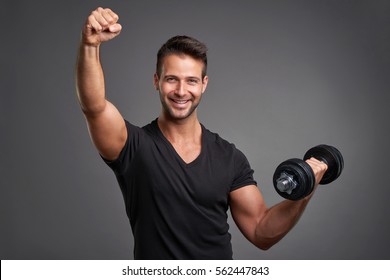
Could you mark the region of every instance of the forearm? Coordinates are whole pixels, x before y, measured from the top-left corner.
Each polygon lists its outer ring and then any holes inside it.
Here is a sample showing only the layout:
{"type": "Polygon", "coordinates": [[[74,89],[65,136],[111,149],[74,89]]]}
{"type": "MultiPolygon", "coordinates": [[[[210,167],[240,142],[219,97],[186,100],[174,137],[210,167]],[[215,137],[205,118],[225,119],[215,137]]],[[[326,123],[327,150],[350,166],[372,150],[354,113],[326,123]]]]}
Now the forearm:
{"type": "Polygon", "coordinates": [[[315,174],[316,180],[313,192],[308,196],[303,199],[296,201],[286,200],[279,203],[272,207],[268,208],[260,191],[255,185],[252,185],[240,188],[230,193],[230,206],[233,218],[245,237],[255,245],[260,248],[265,250],[270,248],[284,237],[294,226],[298,221],[316,190],[327,168],[326,164],[320,162],[314,159],[307,160],[315,174]]]}
{"type": "Polygon", "coordinates": [[[268,249],[282,239],[295,225],[298,221],[305,209],[311,197],[306,198],[298,201],[285,200],[279,203],[268,209],[265,214],[262,218],[258,223],[255,230],[255,244],[259,247],[263,249],[268,249]]]}
{"type": "Polygon", "coordinates": [[[106,105],[105,94],[105,87],[103,71],[100,63],[99,52],[99,46],[92,46],[81,43],[79,49],[77,61],[76,77],[77,91],[78,98],[81,108],[85,114],[93,115],[102,111],[106,105]]]}

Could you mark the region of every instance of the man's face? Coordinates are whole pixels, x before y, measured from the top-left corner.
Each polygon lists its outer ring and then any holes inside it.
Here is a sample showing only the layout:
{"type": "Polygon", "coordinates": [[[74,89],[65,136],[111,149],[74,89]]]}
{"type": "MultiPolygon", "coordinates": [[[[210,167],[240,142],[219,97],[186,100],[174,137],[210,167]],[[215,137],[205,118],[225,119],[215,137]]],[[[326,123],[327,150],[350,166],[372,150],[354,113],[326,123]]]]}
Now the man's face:
{"type": "Polygon", "coordinates": [[[201,97],[206,88],[208,80],[207,75],[202,79],[203,62],[186,55],[168,55],[163,60],[160,78],[156,73],[154,76],[154,86],[159,92],[160,98],[165,116],[175,120],[182,120],[192,116],[196,116],[194,113],[201,100],[201,97]]]}

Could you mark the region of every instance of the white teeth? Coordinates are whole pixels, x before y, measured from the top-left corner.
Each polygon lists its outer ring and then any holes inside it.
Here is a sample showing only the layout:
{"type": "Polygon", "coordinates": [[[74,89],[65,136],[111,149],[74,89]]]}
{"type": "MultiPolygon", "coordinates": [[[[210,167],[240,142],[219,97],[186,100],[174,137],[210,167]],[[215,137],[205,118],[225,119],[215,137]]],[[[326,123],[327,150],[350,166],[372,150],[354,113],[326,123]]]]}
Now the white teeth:
{"type": "Polygon", "coordinates": [[[184,104],[188,102],[188,100],[174,100],[174,102],[180,104],[184,104]]]}

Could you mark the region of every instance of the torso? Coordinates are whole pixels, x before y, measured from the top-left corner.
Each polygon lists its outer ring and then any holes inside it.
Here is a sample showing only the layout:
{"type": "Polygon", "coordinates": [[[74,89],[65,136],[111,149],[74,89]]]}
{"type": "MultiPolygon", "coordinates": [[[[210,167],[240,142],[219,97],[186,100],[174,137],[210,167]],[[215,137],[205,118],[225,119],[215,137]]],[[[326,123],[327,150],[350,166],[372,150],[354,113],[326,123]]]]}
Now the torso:
{"type": "Polygon", "coordinates": [[[116,161],[109,163],[116,175],[121,188],[134,237],[134,258],[139,259],[232,259],[231,241],[227,219],[227,211],[229,207],[229,193],[234,189],[254,183],[250,167],[245,158],[236,148],[215,134],[202,127],[199,136],[200,143],[194,143],[182,146],[173,145],[163,134],[155,121],[141,129],[127,123],[129,137],[124,148],[116,161]]]}

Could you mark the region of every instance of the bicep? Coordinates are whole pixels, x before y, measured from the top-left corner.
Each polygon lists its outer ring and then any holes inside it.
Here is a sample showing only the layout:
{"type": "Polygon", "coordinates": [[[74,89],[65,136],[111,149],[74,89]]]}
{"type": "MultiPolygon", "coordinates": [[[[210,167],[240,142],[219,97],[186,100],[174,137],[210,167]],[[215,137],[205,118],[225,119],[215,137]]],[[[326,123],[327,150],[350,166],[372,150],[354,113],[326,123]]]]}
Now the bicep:
{"type": "Polygon", "coordinates": [[[123,118],[120,113],[114,105],[107,100],[104,108],[101,112],[91,115],[85,115],[87,122],[89,131],[92,141],[102,157],[108,160],[113,160],[117,158],[126,142],[127,136],[127,131],[125,122],[123,118]]]}
{"type": "Polygon", "coordinates": [[[255,242],[255,237],[256,227],[259,222],[264,216],[266,212],[267,208],[262,195],[259,189],[254,185],[248,185],[250,186],[243,187],[233,191],[230,194],[230,208],[233,219],[240,230],[247,239],[253,243],[255,242]]]}

